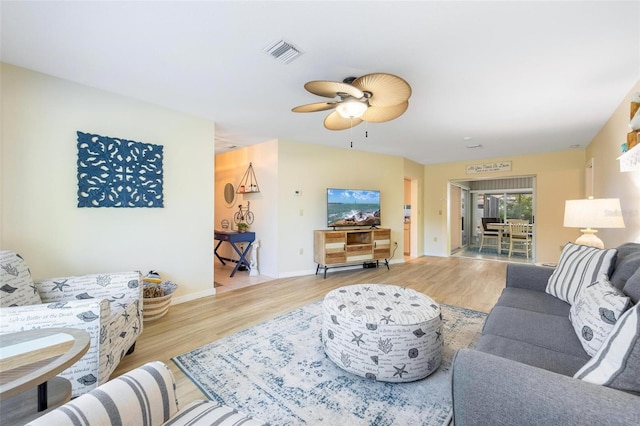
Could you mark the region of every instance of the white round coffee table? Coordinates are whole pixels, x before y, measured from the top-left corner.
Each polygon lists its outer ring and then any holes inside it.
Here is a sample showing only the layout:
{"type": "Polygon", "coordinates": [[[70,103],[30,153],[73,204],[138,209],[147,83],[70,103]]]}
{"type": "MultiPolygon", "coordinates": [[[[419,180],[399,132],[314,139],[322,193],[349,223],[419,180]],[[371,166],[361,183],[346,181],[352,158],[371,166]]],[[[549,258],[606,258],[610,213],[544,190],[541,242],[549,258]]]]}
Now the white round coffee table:
{"type": "Polygon", "coordinates": [[[439,305],[425,295],[414,290],[399,286],[379,284],[358,284],[334,289],[326,295],[323,302],[322,340],[327,356],[341,368],[357,375],[375,380],[391,382],[407,382],[421,379],[436,371],[442,361],[442,321],[439,305]]]}

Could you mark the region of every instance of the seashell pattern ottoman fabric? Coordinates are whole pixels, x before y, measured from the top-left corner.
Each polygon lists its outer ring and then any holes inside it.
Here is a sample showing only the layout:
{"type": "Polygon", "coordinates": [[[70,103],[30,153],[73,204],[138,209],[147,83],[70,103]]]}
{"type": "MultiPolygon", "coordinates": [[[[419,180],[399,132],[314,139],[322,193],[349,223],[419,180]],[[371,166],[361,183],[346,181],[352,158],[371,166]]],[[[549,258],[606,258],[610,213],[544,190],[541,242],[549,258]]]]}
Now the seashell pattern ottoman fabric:
{"type": "Polygon", "coordinates": [[[442,319],[439,305],[425,295],[409,288],[391,285],[375,284],[359,284],[338,288],[328,293],[323,300],[323,312],[322,339],[325,352],[330,359],[343,369],[357,375],[379,381],[396,382],[408,382],[422,379],[435,372],[441,363],[443,342],[442,333],[442,319]]]}

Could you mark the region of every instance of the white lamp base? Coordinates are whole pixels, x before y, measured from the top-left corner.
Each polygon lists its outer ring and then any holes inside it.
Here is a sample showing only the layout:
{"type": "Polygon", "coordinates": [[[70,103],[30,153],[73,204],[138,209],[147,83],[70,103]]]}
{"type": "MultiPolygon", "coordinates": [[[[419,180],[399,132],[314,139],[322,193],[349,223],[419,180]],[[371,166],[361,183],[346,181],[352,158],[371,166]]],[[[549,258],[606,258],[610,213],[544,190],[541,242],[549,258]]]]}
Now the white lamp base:
{"type": "Polygon", "coordinates": [[[575,242],[576,244],[590,246],[595,247],[600,249],[604,249],[604,242],[594,234],[598,231],[590,228],[586,229],[580,229],[583,235],[578,238],[575,242]]]}

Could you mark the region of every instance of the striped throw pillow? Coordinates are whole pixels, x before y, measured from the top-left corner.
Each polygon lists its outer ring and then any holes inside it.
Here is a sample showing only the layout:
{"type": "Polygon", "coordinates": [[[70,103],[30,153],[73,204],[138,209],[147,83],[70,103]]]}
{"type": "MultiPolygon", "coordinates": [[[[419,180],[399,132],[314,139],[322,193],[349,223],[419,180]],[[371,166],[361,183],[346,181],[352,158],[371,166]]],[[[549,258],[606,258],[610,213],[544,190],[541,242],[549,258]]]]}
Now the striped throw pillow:
{"type": "Polygon", "coordinates": [[[608,278],[610,270],[615,263],[617,249],[610,249],[604,250],[592,247],[571,243],[567,243],[563,249],[557,268],[549,278],[546,289],[546,293],[556,297],[572,305],[575,303],[577,296],[582,288],[598,280],[603,277],[608,278]]]}
{"type": "Polygon", "coordinates": [[[176,393],[175,380],[172,373],[167,365],[159,361],[155,361],[146,364],[107,382],[95,389],[74,399],[27,424],[27,426],[38,426],[123,425],[154,426],[163,424],[178,412],[176,393]]]}
{"type": "Polygon", "coordinates": [[[625,391],[640,392],[640,343],[640,305],[636,305],[621,316],[611,333],[594,357],[577,372],[574,377],[591,383],[603,385],[625,391]]]}

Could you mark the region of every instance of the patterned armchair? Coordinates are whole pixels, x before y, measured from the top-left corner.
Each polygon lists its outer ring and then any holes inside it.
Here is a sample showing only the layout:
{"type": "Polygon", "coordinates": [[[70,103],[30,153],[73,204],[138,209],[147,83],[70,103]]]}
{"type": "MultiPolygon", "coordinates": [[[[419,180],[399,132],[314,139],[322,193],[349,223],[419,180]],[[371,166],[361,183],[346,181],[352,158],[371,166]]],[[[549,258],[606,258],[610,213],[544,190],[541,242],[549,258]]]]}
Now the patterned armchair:
{"type": "Polygon", "coordinates": [[[16,252],[0,250],[0,334],[10,333],[39,328],[64,327],[84,329],[90,335],[90,347],[87,353],[75,364],[60,374],[71,382],[74,397],[85,393],[108,380],[110,375],[124,356],[133,351],[137,337],[143,330],[141,277],[139,272],[128,272],[67,277],[33,281],[26,263],[16,252]]]}

